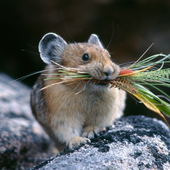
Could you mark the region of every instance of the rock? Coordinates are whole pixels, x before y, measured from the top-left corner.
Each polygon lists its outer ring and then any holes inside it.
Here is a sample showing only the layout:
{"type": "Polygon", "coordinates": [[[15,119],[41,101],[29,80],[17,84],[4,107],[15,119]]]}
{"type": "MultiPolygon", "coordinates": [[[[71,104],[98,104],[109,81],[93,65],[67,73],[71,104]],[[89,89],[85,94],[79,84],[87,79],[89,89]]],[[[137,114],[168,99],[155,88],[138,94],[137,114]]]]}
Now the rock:
{"type": "Polygon", "coordinates": [[[24,169],[32,166],[39,163],[43,160],[49,156],[48,153],[49,139],[45,133],[37,122],[32,115],[31,110],[29,104],[29,97],[30,89],[26,86],[18,82],[14,81],[6,75],[0,72],[0,168],[4,169],[24,169]]]}
{"type": "Polygon", "coordinates": [[[128,116],[116,121],[113,126],[102,132],[97,136],[90,141],[92,142],[81,147],[76,150],[71,150],[67,149],[59,155],[53,157],[30,169],[31,170],[48,170],[52,169],[69,170],[89,169],[94,170],[134,170],[143,169],[148,170],[152,169],[165,170],[170,170],[170,131],[166,125],[161,121],[143,116],[128,116]]]}
{"type": "Polygon", "coordinates": [[[140,169],[163,169],[167,170],[170,169],[170,131],[166,125],[162,121],[142,116],[134,116],[124,117],[114,123],[112,127],[107,128],[106,130],[95,136],[96,137],[90,141],[92,142],[74,150],[65,149],[64,151],[58,155],[51,157],[49,147],[51,142],[45,133],[32,115],[29,103],[29,98],[30,88],[18,82],[14,81],[9,77],[1,72],[0,74],[0,149],[0,168],[4,170],[9,169],[25,169],[30,168],[30,170],[61,169],[89,169],[93,170],[98,169],[116,170],[140,169]]]}

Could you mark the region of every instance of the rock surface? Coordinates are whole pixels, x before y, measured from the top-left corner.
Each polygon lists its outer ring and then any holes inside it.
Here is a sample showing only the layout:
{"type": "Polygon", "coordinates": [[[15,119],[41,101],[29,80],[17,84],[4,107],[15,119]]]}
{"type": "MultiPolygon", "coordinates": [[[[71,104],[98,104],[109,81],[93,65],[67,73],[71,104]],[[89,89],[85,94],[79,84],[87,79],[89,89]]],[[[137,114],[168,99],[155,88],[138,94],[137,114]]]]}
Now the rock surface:
{"type": "Polygon", "coordinates": [[[59,155],[51,158],[32,168],[29,170],[48,170],[52,169],[69,170],[69,169],[74,170],[84,169],[97,170],[143,170],[141,169],[150,170],[152,169],[157,170],[170,170],[170,132],[167,126],[162,122],[155,119],[149,118],[142,116],[128,116],[130,117],[125,117],[115,122],[113,126],[109,128],[105,131],[101,133],[92,140],[91,143],[81,147],[77,150],[71,151],[67,149],[59,155]]]}
{"type": "Polygon", "coordinates": [[[32,115],[31,110],[29,104],[29,97],[30,89],[24,85],[18,82],[12,80],[11,78],[4,74],[0,73],[0,169],[24,169],[32,166],[39,163],[43,160],[49,156],[46,152],[48,151],[49,139],[45,133],[37,122],[32,115]]]}
{"type": "Polygon", "coordinates": [[[89,169],[94,170],[98,169],[117,170],[127,170],[148,169],[170,170],[170,131],[164,123],[155,119],[149,118],[142,116],[134,116],[124,117],[116,121],[113,126],[108,128],[91,140],[91,143],[84,145],[77,149],[73,150],[65,149],[65,151],[56,156],[50,157],[48,146],[50,146],[50,141],[42,129],[31,114],[29,103],[29,95],[30,89],[24,85],[11,79],[11,78],[4,74],[0,73],[0,169],[4,170],[11,169],[9,170],[18,169],[25,169],[30,168],[30,170],[63,169],[63,170],[70,169],[74,170],[81,169],[89,169]]]}

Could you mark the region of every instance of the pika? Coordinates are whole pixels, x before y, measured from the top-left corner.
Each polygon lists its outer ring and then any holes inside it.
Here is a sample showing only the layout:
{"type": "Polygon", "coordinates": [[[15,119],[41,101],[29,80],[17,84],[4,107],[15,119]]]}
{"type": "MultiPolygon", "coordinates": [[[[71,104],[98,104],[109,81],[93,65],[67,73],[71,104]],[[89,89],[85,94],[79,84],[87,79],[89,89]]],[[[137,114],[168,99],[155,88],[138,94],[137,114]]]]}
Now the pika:
{"type": "Polygon", "coordinates": [[[48,33],[43,36],[39,43],[39,50],[41,59],[47,64],[45,71],[46,74],[41,74],[33,87],[31,94],[31,99],[30,99],[32,111],[36,119],[42,126],[49,136],[55,143],[56,148],[61,151],[67,146],[71,149],[87,142],[103,129],[108,126],[112,125],[115,119],[120,118],[123,114],[125,106],[126,93],[123,91],[116,88],[111,88],[104,83],[100,83],[104,80],[114,80],[119,75],[120,69],[118,65],[111,61],[110,54],[103,46],[97,35],[93,34],[89,37],[88,42],[84,43],[77,43],[67,44],[63,38],[54,33],[48,33]],[[87,82],[82,81],[79,85],[76,81],[70,84],[58,84],[47,88],[43,90],[40,90],[44,87],[62,80],[52,79],[57,72],[56,65],[51,62],[52,60],[66,67],[76,68],[88,72],[91,76],[99,81],[99,83],[87,82]],[[51,79],[47,81],[43,79],[51,79]]]}

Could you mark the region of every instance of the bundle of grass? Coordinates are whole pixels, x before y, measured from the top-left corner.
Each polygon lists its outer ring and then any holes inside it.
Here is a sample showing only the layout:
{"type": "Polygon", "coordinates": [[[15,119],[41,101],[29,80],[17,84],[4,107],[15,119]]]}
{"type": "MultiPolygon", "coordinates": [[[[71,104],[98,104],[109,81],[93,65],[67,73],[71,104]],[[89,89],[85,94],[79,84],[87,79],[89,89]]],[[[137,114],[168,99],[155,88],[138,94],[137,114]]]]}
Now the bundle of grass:
{"type": "MultiPolygon", "coordinates": [[[[165,115],[170,116],[170,104],[168,103],[170,100],[170,96],[163,91],[158,87],[162,86],[170,88],[170,81],[169,77],[170,73],[170,68],[164,68],[165,64],[170,63],[170,55],[160,54],[156,54],[140,61],[138,60],[127,68],[123,68],[116,79],[109,81],[104,80],[100,81],[95,79],[89,75],[89,73],[84,71],[73,68],[67,68],[53,61],[50,61],[56,65],[58,70],[53,79],[60,79],[61,81],[42,88],[42,90],[51,86],[62,83],[71,83],[77,81],[87,81],[85,82],[93,81],[93,83],[103,83],[106,85],[110,85],[110,88],[115,87],[126,91],[137,98],[139,100],[148,108],[153,111],[159,114],[164,120],[168,124],[163,114],[162,113],[167,114],[165,115]],[[151,92],[148,88],[149,86],[157,90],[164,95],[163,97],[159,97],[151,92]]],[[[52,80],[50,79],[45,79],[45,81],[52,80]]]]}

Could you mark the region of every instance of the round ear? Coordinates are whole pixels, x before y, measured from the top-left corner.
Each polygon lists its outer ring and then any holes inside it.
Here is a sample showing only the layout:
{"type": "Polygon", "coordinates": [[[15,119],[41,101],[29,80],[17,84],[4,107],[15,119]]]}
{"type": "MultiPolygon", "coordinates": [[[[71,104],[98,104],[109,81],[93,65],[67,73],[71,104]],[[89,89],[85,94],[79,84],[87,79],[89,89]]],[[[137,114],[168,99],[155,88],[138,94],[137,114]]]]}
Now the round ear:
{"type": "Polygon", "coordinates": [[[94,44],[102,48],[104,48],[97,35],[95,34],[91,34],[91,35],[88,40],[88,43],[94,44]]]}
{"type": "Polygon", "coordinates": [[[54,33],[48,33],[46,34],[42,37],[42,38],[39,43],[38,49],[39,49],[41,59],[47,64],[51,64],[50,60],[52,60],[59,63],[61,60],[61,56],[67,44],[63,38],[62,38],[58,35],[54,33]]]}

